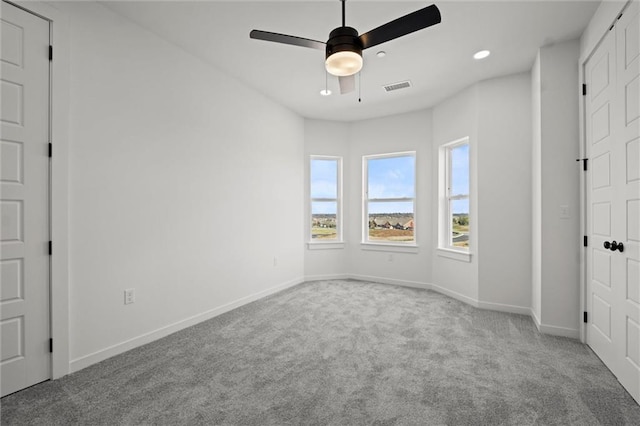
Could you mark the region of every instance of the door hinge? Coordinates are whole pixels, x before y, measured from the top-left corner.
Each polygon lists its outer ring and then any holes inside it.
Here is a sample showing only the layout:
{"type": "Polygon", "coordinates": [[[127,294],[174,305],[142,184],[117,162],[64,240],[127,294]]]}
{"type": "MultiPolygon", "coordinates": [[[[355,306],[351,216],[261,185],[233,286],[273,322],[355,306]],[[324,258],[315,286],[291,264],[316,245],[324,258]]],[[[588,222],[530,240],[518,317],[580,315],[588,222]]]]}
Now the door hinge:
{"type": "Polygon", "coordinates": [[[587,92],[587,86],[586,84],[582,84],[582,95],[585,96],[586,96],[587,92]]]}
{"type": "Polygon", "coordinates": [[[49,45],[49,61],[52,61],[53,59],[53,46],[51,45],[49,45]]]}
{"type": "Polygon", "coordinates": [[[583,236],[583,246],[586,247],[588,246],[588,236],[583,236]]]}
{"type": "Polygon", "coordinates": [[[51,158],[52,158],[52,143],[48,143],[48,157],[51,158]]]}
{"type": "Polygon", "coordinates": [[[577,162],[582,161],[583,163],[583,170],[586,171],[588,170],[588,158],[583,158],[581,159],[576,159],[577,162]]]}
{"type": "Polygon", "coordinates": [[[588,322],[588,314],[585,310],[585,312],[583,312],[583,322],[586,323],[588,322]]]}
{"type": "Polygon", "coordinates": [[[49,241],[48,246],[49,255],[51,256],[52,254],[52,241],[49,241]]]}
{"type": "Polygon", "coordinates": [[[49,340],[49,352],[52,353],[53,351],[53,340],[51,337],[49,340]]]}

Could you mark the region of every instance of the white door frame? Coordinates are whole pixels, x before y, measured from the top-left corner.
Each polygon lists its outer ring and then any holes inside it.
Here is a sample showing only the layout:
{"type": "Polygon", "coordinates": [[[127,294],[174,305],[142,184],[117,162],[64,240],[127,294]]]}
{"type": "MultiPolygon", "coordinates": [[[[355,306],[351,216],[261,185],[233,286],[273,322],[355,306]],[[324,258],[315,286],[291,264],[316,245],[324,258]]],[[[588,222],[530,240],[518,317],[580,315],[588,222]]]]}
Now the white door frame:
{"type": "Polygon", "coordinates": [[[53,46],[53,59],[50,63],[50,132],[53,149],[50,174],[50,229],[53,246],[50,267],[50,294],[51,312],[50,325],[53,342],[52,365],[52,379],[56,379],[68,374],[70,361],[69,344],[69,284],[68,261],[68,172],[69,98],[69,23],[67,15],[52,4],[28,1],[12,1],[7,2],[50,21],[50,39],[53,46]]]}

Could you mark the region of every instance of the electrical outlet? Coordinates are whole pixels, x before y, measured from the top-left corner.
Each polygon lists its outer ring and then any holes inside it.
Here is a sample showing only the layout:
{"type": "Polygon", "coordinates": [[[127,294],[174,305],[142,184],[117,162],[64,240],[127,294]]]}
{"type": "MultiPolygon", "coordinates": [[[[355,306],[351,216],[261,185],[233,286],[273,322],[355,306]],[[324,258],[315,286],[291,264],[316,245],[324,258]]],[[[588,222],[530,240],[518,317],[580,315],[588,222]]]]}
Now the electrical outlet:
{"type": "Polygon", "coordinates": [[[277,257],[273,257],[273,264],[274,268],[276,265],[277,267],[278,261],[277,257]]]}
{"type": "Polygon", "coordinates": [[[393,254],[389,254],[388,256],[388,260],[389,262],[393,262],[394,258],[393,254]]]}
{"type": "Polygon", "coordinates": [[[134,303],[135,301],[135,289],[133,288],[129,289],[126,289],[124,292],[124,303],[125,305],[134,303]]]}
{"type": "Polygon", "coordinates": [[[560,205],[560,218],[562,219],[566,219],[570,218],[570,216],[569,205],[560,205]]]}

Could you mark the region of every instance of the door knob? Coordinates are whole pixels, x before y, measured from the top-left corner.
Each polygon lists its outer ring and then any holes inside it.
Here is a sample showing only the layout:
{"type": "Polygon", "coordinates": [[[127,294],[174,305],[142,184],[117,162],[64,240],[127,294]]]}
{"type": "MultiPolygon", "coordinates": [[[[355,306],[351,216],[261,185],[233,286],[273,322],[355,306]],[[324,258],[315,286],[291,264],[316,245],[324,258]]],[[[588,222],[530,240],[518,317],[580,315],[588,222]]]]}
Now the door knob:
{"type": "Polygon", "coordinates": [[[623,252],[624,248],[624,247],[623,243],[619,243],[614,240],[613,242],[605,241],[603,245],[605,249],[608,249],[612,251],[618,251],[623,252]]]}
{"type": "Polygon", "coordinates": [[[623,243],[618,243],[614,240],[615,241],[612,241],[610,250],[613,251],[619,250],[617,251],[623,252],[624,248],[623,243]]]}

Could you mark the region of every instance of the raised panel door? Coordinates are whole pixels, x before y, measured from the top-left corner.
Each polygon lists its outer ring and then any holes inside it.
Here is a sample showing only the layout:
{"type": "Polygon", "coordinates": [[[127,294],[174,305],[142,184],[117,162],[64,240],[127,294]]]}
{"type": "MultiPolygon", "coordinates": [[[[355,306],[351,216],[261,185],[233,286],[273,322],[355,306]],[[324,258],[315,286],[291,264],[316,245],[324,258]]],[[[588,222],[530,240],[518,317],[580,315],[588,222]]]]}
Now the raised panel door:
{"type": "Polygon", "coordinates": [[[0,27],[0,254],[0,384],[2,396],[50,378],[49,327],[49,259],[47,247],[49,238],[48,221],[48,187],[49,165],[48,153],[49,111],[49,64],[48,60],[49,22],[2,1],[1,6],[0,27]]]}

